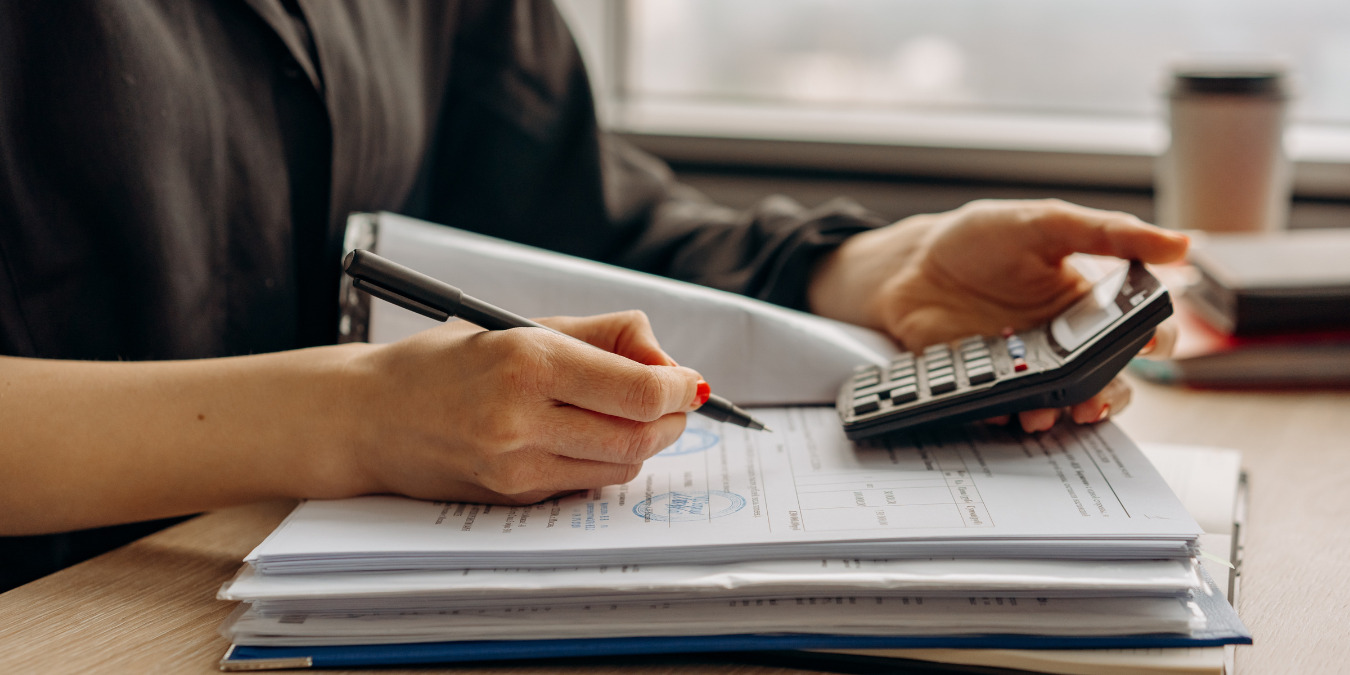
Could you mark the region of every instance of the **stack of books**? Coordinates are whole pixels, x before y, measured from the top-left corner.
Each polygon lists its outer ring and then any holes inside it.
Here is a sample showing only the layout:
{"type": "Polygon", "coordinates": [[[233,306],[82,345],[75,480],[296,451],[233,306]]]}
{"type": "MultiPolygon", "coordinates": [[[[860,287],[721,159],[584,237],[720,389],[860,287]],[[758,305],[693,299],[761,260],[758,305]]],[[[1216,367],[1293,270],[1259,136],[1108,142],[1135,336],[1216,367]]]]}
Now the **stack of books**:
{"type": "MultiPolygon", "coordinates": [[[[445,663],[502,659],[693,652],[943,649],[973,656],[990,650],[1195,649],[1251,642],[1222,590],[1198,562],[1204,531],[1143,452],[1114,425],[1064,426],[1036,436],[981,425],[915,432],[857,444],[846,439],[834,409],[810,397],[754,411],[775,433],[756,432],[691,416],[685,433],[630,482],[521,507],[429,502],[382,496],[302,503],[247,559],[241,573],[219,591],[222,599],[242,602],[222,629],[233,643],[223,669],[445,663]]],[[[817,319],[702,289],[660,288],[655,299],[706,302],[705,312],[732,314],[735,332],[711,337],[703,327],[682,344],[678,329],[664,345],[683,363],[708,341],[723,340],[733,353],[773,355],[731,398],[762,403],[793,390],[769,376],[801,377],[801,370],[772,367],[814,358],[852,362],[886,340],[862,338],[817,319]],[[749,334],[758,342],[735,348],[749,334]]],[[[511,246],[471,237],[450,245],[492,270],[519,253],[511,246]]],[[[380,242],[459,235],[383,215],[380,242]]],[[[640,299],[619,300],[648,310],[654,323],[681,315],[640,299]]],[[[846,370],[811,395],[829,401],[846,370]]],[[[567,281],[587,276],[580,261],[565,260],[567,281]]],[[[628,278],[623,289],[674,282],[628,278]]],[[[395,339],[374,314],[370,331],[395,339]]],[[[595,271],[606,287],[620,270],[595,271]]],[[[720,372],[703,362],[696,367],[713,381],[720,372]]]]}
{"type": "Polygon", "coordinates": [[[1132,369],[1150,380],[1204,387],[1269,387],[1350,386],[1350,255],[1350,229],[1294,231],[1259,235],[1208,235],[1197,239],[1190,260],[1195,276],[1185,282],[1177,308],[1180,335],[1173,357],[1161,361],[1136,360],[1132,369]]]}

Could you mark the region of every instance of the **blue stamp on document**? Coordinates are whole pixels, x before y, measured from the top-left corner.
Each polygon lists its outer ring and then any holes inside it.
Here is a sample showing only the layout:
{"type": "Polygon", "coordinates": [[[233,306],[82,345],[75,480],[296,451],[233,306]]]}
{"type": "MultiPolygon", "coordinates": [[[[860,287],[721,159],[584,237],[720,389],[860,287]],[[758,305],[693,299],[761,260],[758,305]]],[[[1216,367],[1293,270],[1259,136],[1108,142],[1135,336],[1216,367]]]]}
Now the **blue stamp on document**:
{"type": "Polygon", "coordinates": [[[735,493],[717,490],[705,491],[674,491],[661,494],[643,500],[634,506],[633,512],[644,520],[666,522],[692,522],[719,518],[740,511],[746,504],[745,498],[735,493]]]}
{"type": "Polygon", "coordinates": [[[701,452],[714,446],[720,441],[720,437],[711,431],[695,428],[686,428],[676,442],[659,453],[657,456],[676,456],[701,452]]]}

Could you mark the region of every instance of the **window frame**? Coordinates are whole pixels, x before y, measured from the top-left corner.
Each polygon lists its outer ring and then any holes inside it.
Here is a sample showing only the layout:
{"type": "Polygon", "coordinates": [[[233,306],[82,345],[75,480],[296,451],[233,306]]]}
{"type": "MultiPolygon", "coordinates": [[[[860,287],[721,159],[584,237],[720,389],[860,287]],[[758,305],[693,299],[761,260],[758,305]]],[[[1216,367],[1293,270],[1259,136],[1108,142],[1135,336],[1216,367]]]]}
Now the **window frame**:
{"type": "MultiPolygon", "coordinates": [[[[623,86],[628,80],[628,0],[556,0],[576,34],[590,71],[602,125],[646,150],[671,161],[715,166],[830,171],[1014,183],[1133,189],[1151,189],[1156,160],[1168,145],[1165,119],[1121,116],[982,112],[929,112],[918,110],[854,110],[835,106],[787,105],[639,99],[623,86]]],[[[1294,196],[1327,199],[1350,198],[1350,126],[1295,123],[1286,131],[1285,148],[1294,166],[1294,196]]]]}

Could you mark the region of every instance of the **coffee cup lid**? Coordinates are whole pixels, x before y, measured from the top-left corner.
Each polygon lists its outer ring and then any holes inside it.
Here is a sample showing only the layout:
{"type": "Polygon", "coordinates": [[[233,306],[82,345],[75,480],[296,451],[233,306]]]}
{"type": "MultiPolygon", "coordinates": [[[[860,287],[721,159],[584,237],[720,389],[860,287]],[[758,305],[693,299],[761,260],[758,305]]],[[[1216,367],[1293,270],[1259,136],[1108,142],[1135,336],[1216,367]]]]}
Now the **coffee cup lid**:
{"type": "Polygon", "coordinates": [[[1287,96],[1285,68],[1278,64],[1202,62],[1175,65],[1172,70],[1173,75],[1171,92],[1172,96],[1199,95],[1235,95],[1281,97],[1287,96]]]}

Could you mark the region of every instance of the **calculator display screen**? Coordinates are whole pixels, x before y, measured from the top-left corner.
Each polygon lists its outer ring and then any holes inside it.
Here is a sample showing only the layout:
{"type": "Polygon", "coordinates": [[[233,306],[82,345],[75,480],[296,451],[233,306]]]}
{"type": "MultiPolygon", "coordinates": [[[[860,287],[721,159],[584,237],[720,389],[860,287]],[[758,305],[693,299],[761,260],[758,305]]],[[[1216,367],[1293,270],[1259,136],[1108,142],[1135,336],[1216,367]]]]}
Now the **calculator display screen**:
{"type": "Polygon", "coordinates": [[[1128,290],[1131,286],[1126,283],[1129,275],[1129,267],[1122,267],[1117,271],[1109,274],[1095,285],[1093,290],[1050,322],[1048,332],[1050,346],[1061,356],[1068,356],[1095,336],[1112,326],[1131,306],[1128,290]]]}

